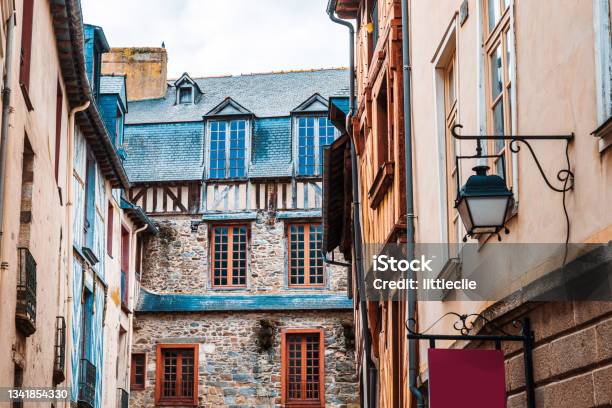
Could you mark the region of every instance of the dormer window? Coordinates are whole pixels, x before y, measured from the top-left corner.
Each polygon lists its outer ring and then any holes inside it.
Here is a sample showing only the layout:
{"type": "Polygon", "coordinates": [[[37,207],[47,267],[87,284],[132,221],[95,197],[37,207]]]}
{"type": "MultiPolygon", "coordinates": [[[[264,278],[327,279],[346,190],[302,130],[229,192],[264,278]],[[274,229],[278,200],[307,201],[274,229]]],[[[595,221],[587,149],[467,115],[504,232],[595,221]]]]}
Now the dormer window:
{"type": "Polygon", "coordinates": [[[193,87],[189,86],[183,86],[185,87],[180,87],[178,90],[178,100],[179,104],[185,104],[192,103],[193,101],[193,87]]]}
{"type": "Polygon", "coordinates": [[[337,131],[329,119],[325,116],[309,116],[296,117],[297,139],[297,174],[300,176],[318,176],[322,174],[322,165],[323,147],[332,143],[335,139],[337,131]]]}
{"type": "Polygon", "coordinates": [[[209,123],[210,140],[209,157],[209,177],[214,179],[227,178],[242,178],[246,176],[246,155],[248,121],[243,119],[235,120],[214,120],[209,123]]]}

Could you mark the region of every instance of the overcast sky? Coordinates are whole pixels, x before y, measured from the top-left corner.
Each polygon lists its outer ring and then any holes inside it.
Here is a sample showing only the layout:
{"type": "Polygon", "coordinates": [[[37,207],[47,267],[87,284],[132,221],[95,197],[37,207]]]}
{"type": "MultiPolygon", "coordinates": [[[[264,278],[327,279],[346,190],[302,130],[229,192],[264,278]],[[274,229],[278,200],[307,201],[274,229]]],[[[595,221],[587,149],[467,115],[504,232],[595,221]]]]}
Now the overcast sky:
{"type": "Polygon", "coordinates": [[[82,0],[84,23],[102,26],[111,47],[138,46],[148,46],[159,47],[164,41],[168,54],[168,77],[175,78],[186,71],[193,76],[204,76],[347,66],[348,62],[347,29],[331,22],[325,11],[327,0],[86,0],[82,0]]]}

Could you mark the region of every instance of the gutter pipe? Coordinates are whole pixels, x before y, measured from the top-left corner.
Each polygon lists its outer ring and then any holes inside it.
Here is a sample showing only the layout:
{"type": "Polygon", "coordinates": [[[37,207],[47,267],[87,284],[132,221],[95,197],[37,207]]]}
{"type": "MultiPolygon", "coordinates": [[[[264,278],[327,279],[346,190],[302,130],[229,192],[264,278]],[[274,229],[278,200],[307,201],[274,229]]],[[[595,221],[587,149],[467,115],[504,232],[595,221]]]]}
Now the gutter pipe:
{"type": "MultiPolygon", "coordinates": [[[[5,209],[4,207],[6,178],[7,148],[10,113],[11,89],[10,85],[13,75],[13,36],[15,24],[15,10],[13,9],[7,21],[6,42],[4,68],[5,75],[3,80],[2,97],[2,107],[0,135],[0,269],[6,268],[3,255],[4,242],[3,238],[4,232],[5,209]]],[[[2,280],[0,277],[0,287],[2,280]]]]}
{"type": "MultiPolygon", "coordinates": [[[[406,214],[408,257],[409,262],[415,258],[415,240],[414,209],[413,182],[412,141],[411,110],[411,79],[408,19],[408,0],[401,0],[402,36],[402,51],[403,93],[404,141],[406,176],[406,214]]],[[[423,394],[417,387],[418,366],[417,361],[417,341],[413,339],[408,339],[408,360],[409,387],[411,394],[417,399],[417,408],[425,408],[425,399],[423,394]]],[[[409,290],[407,297],[408,327],[411,332],[416,332],[416,310],[417,304],[415,291],[409,290]]],[[[415,273],[410,270],[410,278],[414,278],[415,273]]]]}
{"type": "MultiPolygon", "coordinates": [[[[353,137],[349,137],[350,141],[352,187],[353,231],[353,244],[355,255],[354,263],[356,271],[360,303],[360,317],[363,336],[363,344],[365,360],[365,365],[363,386],[364,392],[364,407],[373,408],[377,407],[376,398],[377,378],[376,369],[372,360],[370,331],[368,325],[366,296],[362,257],[360,214],[360,208],[358,182],[358,172],[355,142],[353,137]]],[[[335,10],[336,0],[328,1],[327,13],[332,21],[348,28],[349,34],[349,111],[346,117],[346,129],[350,136],[352,127],[352,118],[354,111],[355,82],[354,53],[354,28],[352,24],[335,16],[335,10]]]]}

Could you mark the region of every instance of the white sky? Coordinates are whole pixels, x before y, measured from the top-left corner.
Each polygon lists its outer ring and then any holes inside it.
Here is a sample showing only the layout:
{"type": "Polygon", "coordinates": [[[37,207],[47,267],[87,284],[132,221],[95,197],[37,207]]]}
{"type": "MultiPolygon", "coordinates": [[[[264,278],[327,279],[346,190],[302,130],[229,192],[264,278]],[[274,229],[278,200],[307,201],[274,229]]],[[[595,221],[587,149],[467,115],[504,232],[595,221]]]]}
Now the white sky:
{"type": "Polygon", "coordinates": [[[102,26],[111,47],[138,46],[159,47],[164,41],[168,55],[168,77],[175,78],[186,71],[193,76],[204,76],[347,66],[348,62],[348,38],[347,29],[330,21],[325,11],[328,0],[82,0],[84,23],[102,26]]]}

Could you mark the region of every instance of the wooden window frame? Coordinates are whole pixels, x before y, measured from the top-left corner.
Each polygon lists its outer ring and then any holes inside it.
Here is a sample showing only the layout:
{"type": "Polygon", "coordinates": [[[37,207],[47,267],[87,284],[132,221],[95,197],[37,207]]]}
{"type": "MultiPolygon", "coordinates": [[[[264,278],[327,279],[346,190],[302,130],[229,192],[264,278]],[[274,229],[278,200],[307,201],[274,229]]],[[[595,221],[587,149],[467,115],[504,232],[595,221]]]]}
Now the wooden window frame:
{"type": "MultiPolygon", "coordinates": [[[[155,390],[155,404],[162,406],[198,406],[198,384],[199,372],[198,368],[199,344],[195,343],[178,343],[176,344],[157,344],[156,349],[156,367],[155,390]],[[164,350],[176,350],[178,349],[192,349],[194,354],[194,363],[193,394],[193,398],[182,398],[170,399],[162,397],[163,380],[164,370],[163,356],[164,350]]],[[[177,388],[179,388],[181,384],[181,372],[177,363],[177,388]]]]}
{"type": "Polygon", "coordinates": [[[452,135],[451,131],[457,120],[457,106],[458,102],[457,83],[456,56],[456,50],[453,49],[443,70],[444,80],[444,111],[446,150],[446,186],[448,199],[446,204],[447,222],[448,227],[446,238],[449,244],[454,244],[460,242],[461,224],[458,212],[454,205],[454,198],[458,190],[457,179],[457,173],[458,171],[456,158],[457,150],[457,141],[452,135]],[[454,97],[451,99],[451,90],[454,97]],[[452,74],[452,85],[450,79],[452,74]]]}
{"type": "Polygon", "coordinates": [[[212,224],[210,227],[210,234],[209,238],[210,246],[210,271],[211,287],[214,289],[229,289],[244,288],[248,287],[248,275],[250,260],[250,246],[251,240],[249,223],[235,222],[237,223],[212,224]],[[246,227],[246,255],[245,284],[232,284],[233,276],[233,267],[231,267],[233,259],[233,251],[229,251],[233,243],[233,229],[241,227],[246,227]],[[225,227],[229,228],[228,233],[227,281],[228,285],[215,285],[215,250],[214,246],[215,242],[215,228],[219,227],[225,227]]]}
{"type": "Polygon", "coordinates": [[[139,352],[135,352],[131,354],[130,365],[130,390],[141,390],[145,389],[146,383],[146,369],[147,357],[146,353],[139,352]],[[134,358],[137,356],[143,358],[143,380],[142,384],[137,384],[135,380],[136,375],[135,371],[135,367],[134,358]]]}
{"type": "MultiPolygon", "coordinates": [[[[306,178],[320,178],[322,174],[322,147],[331,143],[321,145],[321,139],[325,136],[321,136],[321,126],[320,119],[327,119],[327,124],[326,128],[330,127],[334,129],[333,139],[335,140],[339,137],[339,132],[332,123],[325,115],[319,114],[304,114],[300,113],[295,115],[293,123],[295,135],[295,150],[294,150],[296,159],[295,164],[295,169],[297,177],[306,178]],[[313,131],[314,167],[314,172],[309,174],[300,170],[302,157],[300,154],[300,129],[305,128],[300,126],[300,120],[312,118],[314,122],[312,127],[313,131]]],[[[304,165],[305,169],[311,166],[304,165]]]]}
{"type": "MultiPolygon", "coordinates": [[[[251,139],[250,135],[251,129],[251,119],[244,117],[238,117],[234,118],[209,120],[207,126],[208,139],[206,152],[209,178],[215,180],[238,179],[242,180],[248,177],[248,167],[250,152],[250,148],[251,139]],[[222,177],[216,174],[213,176],[211,171],[212,155],[212,151],[213,132],[221,133],[218,129],[213,131],[212,127],[213,123],[225,123],[225,130],[223,131],[224,149],[224,164],[222,177]],[[232,139],[231,128],[233,122],[244,122],[245,126],[244,133],[244,149],[232,149],[231,144],[232,139]],[[243,174],[238,176],[231,176],[232,169],[237,171],[238,168],[233,168],[231,164],[233,161],[237,162],[236,158],[231,157],[231,150],[243,150],[244,155],[243,162],[243,174]]],[[[215,166],[214,171],[219,171],[222,169],[215,166]]],[[[216,149],[218,152],[220,149],[216,149]]]]}
{"type": "MultiPolygon", "coordinates": [[[[512,121],[512,109],[517,107],[512,107],[511,89],[514,85],[509,70],[513,68],[509,59],[510,53],[508,49],[508,39],[511,34],[512,26],[510,17],[511,1],[508,7],[502,10],[500,17],[493,28],[489,30],[489,0],[483,0],[484,8],[484,17],[483,22],[485,35],[483,44],[485,57],[485,81],[486,125],[488,134],[495,134],[494,123],[494,109],[499,103],[503,103],[503,120],[504,134],[509,135],[513,134],[512,121]],[[492,77],[493,69],[491,65],[491,59],[499,47],[501,49],[502,69],[502,90],[494,99],[492,95],[493,89],[492,77]]],[[[487,145],[487,152],[491,155],[503,155],[505,171],[504,177],[509,188],[513,187],[512,154],[508,141],[504,141],[502,148],[496,151],[495,140],[488,140],[487,145]]],[[[497,174],[497,164],[500,158],[489,158],[487,163],[493,173],[497,174]]],[[[504,4],[505,0],[493,0],[499,3],[501,8],[504,4]]]]}
{"type": "Polygon", "coordinates": [[[287,286],[290,288],[325,288],[327,283],[326,268],[324,261],[322,264],[322,270],[323,280],[321,284],[317,284],[305,283],[310,281],[310,250],[309,246],[310,242],[310,227],[314,225],[323,227],[321,222],[291,222],[286,224],[287,256],[288,261],[287,266],[287,286]],[[292,284],[291,281],[291,233],[291,227],[300,225],[304,226],[304,284],[292,284]]]}
{"type": "Polygon", "coordinates": [[[286,407],[296,408],[305,407],[311,408],[318,407],[325,407],[325,333],[323,329],[317,328],[297,328],[295,329],[283,329],[281,332],[281,406],[286,407]],[[319,334],[319,400],[309,400],[292,401],[288,399],[288,387],[287,380],[288,372],[287,349],[287,336],[295,334],[304,335],[315,334],[319,334]]]}

